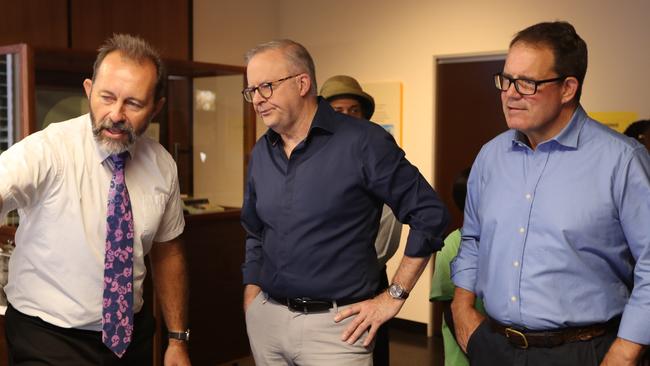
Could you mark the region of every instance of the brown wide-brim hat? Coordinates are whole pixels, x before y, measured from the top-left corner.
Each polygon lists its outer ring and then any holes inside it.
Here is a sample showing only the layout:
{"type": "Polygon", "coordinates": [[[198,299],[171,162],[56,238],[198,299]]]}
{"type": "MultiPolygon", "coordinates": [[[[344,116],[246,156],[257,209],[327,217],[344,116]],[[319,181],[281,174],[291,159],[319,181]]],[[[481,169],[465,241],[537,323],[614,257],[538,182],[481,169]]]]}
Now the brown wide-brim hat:
{"type": "Polygon", "coordinates": [[[320,95],[328,101],[340,98],[353,98],[359,100],[362,106],[365,118],[370,119],[374,113],[375,107],[374,98],[363,91],[358,81],[349,76],[343,75],[338,75],[332,77],[325,81],[321,88],[320,95]]]}

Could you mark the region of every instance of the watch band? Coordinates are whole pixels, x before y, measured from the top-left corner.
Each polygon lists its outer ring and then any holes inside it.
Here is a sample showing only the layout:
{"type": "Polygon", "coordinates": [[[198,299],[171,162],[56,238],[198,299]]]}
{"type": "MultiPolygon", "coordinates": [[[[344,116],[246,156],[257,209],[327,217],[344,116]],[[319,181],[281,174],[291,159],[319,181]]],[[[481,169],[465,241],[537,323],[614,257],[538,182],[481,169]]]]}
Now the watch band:
{"type": "Polygon", "coordinates": [[[188,330],[180,332],[169,331],[168,334],[168,338],[183,341],[189,341],[190,337],[190,329],[186,329],[188,330]]]}

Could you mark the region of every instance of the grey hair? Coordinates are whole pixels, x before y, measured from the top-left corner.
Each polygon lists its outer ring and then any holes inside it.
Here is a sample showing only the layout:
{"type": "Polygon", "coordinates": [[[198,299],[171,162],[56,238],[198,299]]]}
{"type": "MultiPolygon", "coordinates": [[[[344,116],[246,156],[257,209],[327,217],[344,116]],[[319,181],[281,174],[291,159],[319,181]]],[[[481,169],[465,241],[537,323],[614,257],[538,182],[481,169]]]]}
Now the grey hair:
{"type": "Polygon", "coordinates": [[[119,51],[124,56],[137,62],[141,62],[147,60],[151,61],[156,67],[157,77],[155,88],[155,100],[157,101],[164,96],[167,79],[167,73],[161,58],[157,50],[142,38],[126,34],[114,34],[102,44],[98,50],[98,54],[93,67],[93,83],[99,68],[105,57],[109,54],[115,51],[119,51]]]}
{"type": "Polygon", "coordinates": [[[309,75],[311,82],[311,86],[309,94],[315,97],[318,95],[314,61],[305,47],[299,43],[288,39],[281,39],[259,44],[244,54],[246,63],[247,65],[253,57],[261,53],[272,50],[277,50],[281,51],[291,66],[295,68],[294,72],[303,72],[309,75]]]}

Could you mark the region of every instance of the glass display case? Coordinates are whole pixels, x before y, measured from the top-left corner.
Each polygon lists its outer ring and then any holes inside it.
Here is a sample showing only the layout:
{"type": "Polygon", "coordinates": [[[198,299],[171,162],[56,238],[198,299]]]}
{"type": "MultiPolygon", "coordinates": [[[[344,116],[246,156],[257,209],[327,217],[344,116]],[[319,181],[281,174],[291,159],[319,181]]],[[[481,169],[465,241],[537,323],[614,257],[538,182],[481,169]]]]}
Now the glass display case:
{"type": "MultiPolygon", "coordinates": [[[[166,99],[166,107],[153,121],[147,133],[149,137],[156,139],[169,151],[177,162],[181,192],[190,201],[209,202],[201,207],[207,211],[219,210],[219,206],[240,207],[243,197],[244,178],[247,157],[256,139],[256,121],[252,105],[244,101],[240,93],[245,84],[245,67],[238,66],[165,59],[169,77],[166,99]]],[[[29,133],[37,131],[52,123],[78,116],[89,111],[82,85],[84,78],[92,78],[92,68],[96,54],[92,52],[67,49],[54,49],[34,48],[24,44],[0,46],[0,153],[29,133]]]]}

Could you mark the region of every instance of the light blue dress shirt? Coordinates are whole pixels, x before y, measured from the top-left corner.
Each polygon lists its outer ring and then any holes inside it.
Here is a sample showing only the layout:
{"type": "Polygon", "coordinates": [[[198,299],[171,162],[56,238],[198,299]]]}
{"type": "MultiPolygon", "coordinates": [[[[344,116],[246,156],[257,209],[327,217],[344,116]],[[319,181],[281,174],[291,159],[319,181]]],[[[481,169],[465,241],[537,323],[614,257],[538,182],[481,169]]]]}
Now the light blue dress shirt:
{"type": "Polygon", "coordinates": [[[605,322],[615,316],[623,314],[618,336],[642,344],[650,344],[650,158],[646,149],[634,140],[624,136],[589,118],[582,108],[578,107],[569,124],[555,137],[538,145],[535,151],[528,147],[522,134],[514,130],[507,131],[486,144],[477,156],[469,179],[461,248],[452,265],[452,278],[456,286],[472,291],[484,300],[488,314],[499,322],[535,330],[551,329],[605,322]]]}

